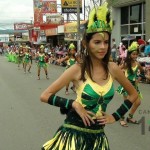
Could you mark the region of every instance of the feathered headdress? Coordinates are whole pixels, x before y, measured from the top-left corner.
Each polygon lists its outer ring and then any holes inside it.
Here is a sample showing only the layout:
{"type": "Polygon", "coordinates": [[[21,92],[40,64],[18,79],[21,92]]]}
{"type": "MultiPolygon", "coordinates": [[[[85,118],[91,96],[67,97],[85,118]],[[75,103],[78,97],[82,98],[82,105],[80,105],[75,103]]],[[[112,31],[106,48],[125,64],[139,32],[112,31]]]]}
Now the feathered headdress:
{"type": "Polygon", "coordinates": [[[75,49],[75,46],[72,42],[69,46],[70,51],[71,50],[75,49]]]}
{"type": "Polygon", "coordinates": [[[108,3],[106,1],[105,3],[97,8],[98,9],[94,8],[92,9],[89,15],[88,24],[86,31],[86,33],[90,33],[97,32],[106,31],[111,32],[112,30],[112,21],[110,17],[110,12],[108,8],[107,7],[108,3]]]}
{"type": "Polygon", "coordinates": [[[44,49],[44,46],[42,45],[41,44],[40,49],[44,49]]]}
{"type": "Polygon", "coordinates": [[[136,42],[132,42],[128,49],[128,52],[137,51],[139,46],[140,45],[136,42]]]}

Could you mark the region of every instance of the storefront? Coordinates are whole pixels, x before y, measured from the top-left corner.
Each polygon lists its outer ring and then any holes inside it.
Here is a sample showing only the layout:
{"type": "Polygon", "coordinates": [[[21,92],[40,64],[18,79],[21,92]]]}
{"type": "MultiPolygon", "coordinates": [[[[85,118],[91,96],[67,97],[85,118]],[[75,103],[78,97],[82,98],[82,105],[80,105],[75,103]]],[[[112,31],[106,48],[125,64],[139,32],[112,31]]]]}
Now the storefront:
{"type": "Polygon", "coordinates": [[[109,0],[109,2],[112,7],[112,12],[113,12],[112,16],[114,24],[114,27],[112,33],[112,38],[115,38],[118,43],[124,38],[126,37],[133,36],[135,37],[135,40],[141,39],[148,40],[150,37],[150,27],[149,29],[150,24],[150,20],[149,16],[150,12],[149,6],[150,8],[150,1],[148,0],[125,0],[127,1],[121,0],[117,0],[111,1],[109,0]]]}
{"type": "Polygon", "coordinates": [[[58,35],[57,33],[58,44],[60,45],[64,45],[65,44],[64,35],[64,25],[60,25],[57,27],[58,35]]]}
{"type": "Polygon", "coordinates": [[[57,32],[57,28],[50,28],[52,29],[47,29],[45,30],[45,34],[47,38],[47,43],[51,45],[51,46],[55,46],[58,45],[57,32]]]}

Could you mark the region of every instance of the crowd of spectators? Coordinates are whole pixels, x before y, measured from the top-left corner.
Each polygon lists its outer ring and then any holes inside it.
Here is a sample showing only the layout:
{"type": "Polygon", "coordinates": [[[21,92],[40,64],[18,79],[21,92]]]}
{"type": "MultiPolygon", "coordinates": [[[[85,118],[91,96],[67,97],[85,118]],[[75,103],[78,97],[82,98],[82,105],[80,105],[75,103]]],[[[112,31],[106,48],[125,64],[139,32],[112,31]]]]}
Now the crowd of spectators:
{"type": "MultiPolygon", "coordinates": [[[[48,44],[44,45],[44,51],[47,56],[47,62],[50,64],[58,65],[66,67],[67,63],[66,61],[61,61],[63,57],[64,59],[68,54],[68,47],[70,43],[68,43],[68,44],[52,46],[48,44]]],[[[150,38],[147,42],[142,39],[137,40],[137,41],[139,45],[139,56],[137,60],[138,61],[139,61],[144,68],[145,69],[145,73],[148,79],[150,76],[150,38]]],[[[119,65],[121,65],[124,61],[127,55],[127,52],[128,46],[122,42],[117,46],[115,40],[116,39],[112,39],[111,56],[110,61],[114,61],[115,62],[119,65]]],[[[20,45],[2,46],[0,48],[0,55],[11,53],[14,54],[18,52],[19,47],[21,44],[20,45]]],[[[30,47],[30,51],[32,58],[36,62],[38,61],[38,57],[39,50],[41,45],[38,45],[30,47]]],[[[74,44],[76,45],[75,42],[74,44]]],[[[148,81],[149,83],[149,80],[148,81]]]]}

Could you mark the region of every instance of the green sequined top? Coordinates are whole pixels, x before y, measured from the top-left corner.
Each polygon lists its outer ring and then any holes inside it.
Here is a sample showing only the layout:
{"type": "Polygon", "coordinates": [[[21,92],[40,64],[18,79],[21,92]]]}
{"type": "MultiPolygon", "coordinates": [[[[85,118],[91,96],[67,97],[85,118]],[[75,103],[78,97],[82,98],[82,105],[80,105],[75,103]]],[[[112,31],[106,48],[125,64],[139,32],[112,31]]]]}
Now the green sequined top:
{"type": "Polygon", "coordinates": [[[75,58],[70,58],[67,60],[67,64],[66,69],[75,64],[76,61],[75,58]]]}
{"type": "Polygon", "coordinates": [[[132,67],[133,73],[131,74],[132,73],[128,70],[129,69],[125,70],[125,75],[128,79],[128,80],[132,81],[136,81],[138,69],[138,65],[134,66],[136,67],[132,67]]]}
{"type": "Polygon", "coordinates": [[[45,54],[39,54],[39,57],[38,55],[39,62],[44,62],[45,54]]]}

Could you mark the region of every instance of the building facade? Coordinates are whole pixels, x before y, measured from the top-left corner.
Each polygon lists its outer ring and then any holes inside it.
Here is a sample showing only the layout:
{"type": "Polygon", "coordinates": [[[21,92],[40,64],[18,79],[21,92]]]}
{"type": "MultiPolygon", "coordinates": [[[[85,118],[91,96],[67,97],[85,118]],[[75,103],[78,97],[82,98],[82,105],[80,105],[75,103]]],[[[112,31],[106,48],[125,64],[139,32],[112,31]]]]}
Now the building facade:
{"type": "Polygon", "coordinates": [[[112,7],[112,16],[114,24],[114,27],[112,33],[112,38],[115,38],[118,45],[121,42],[124,37],[128,37],[130,36],[135,37],[136,40],[141,39],[147,40],[150,39],[150,16],[149,18],[150,10],[150,0],[108,0],[108,2],[112,7]]]}

